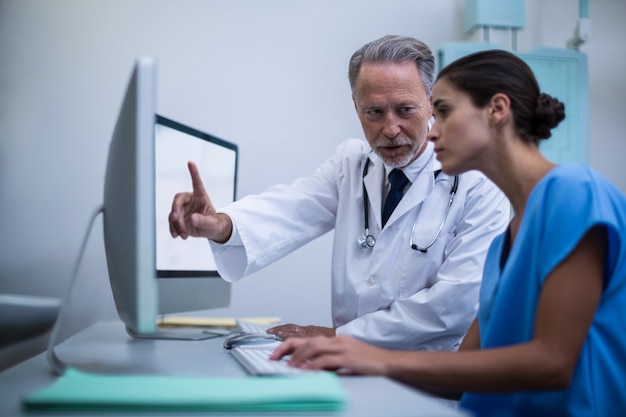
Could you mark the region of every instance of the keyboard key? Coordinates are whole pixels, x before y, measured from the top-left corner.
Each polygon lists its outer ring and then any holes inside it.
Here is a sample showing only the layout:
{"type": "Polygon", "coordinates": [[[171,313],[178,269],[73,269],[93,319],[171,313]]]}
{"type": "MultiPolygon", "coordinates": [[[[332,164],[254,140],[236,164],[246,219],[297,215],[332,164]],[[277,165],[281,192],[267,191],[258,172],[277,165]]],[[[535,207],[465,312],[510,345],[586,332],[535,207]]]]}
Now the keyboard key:
{"type": "Polygon", "coordinates": [[[277,361],[270,360],[269,357],[273,351],[269,349],[250,349],[234,348],[231,351],[236,360],[244,367],[249,374],[257,376],[286,375],[299,375],[314,372],[326,372],[322,371],[306,370],[289,366],[285,358],[281,360],[277,361]]]}

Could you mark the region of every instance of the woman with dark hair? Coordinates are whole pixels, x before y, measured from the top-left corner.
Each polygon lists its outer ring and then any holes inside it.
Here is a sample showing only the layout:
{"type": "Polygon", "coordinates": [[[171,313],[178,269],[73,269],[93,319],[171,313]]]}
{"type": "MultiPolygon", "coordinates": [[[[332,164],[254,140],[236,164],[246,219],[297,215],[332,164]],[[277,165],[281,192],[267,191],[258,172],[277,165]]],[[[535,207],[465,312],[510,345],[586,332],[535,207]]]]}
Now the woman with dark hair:
{"type": "Polygon", "coordinates": [[[541,155],[538,146],[565,117],[564,105],[559,100],[541,92],[532,71],[521,59],[505,51],[483,51],[457,60],[441,71],[433,88],[432,103],[436,120],[428,134],[444,172],[449,175],[478,169],[503,190],[516,211],[507,231],[493,241],[485,263],[478,315],[457,352],[388,351],[346,337],[301,339],[288,339],[273,354],[274,359],[290,354],[290,364],[303,368],[342,369],[361,374],[384,375],[442,395],[461,397],[460,406],[480,416],[622,416],[626,415],[626,298],[626,197],[604,177],[589,167],[581,164],[554,164],[541,155]]]}

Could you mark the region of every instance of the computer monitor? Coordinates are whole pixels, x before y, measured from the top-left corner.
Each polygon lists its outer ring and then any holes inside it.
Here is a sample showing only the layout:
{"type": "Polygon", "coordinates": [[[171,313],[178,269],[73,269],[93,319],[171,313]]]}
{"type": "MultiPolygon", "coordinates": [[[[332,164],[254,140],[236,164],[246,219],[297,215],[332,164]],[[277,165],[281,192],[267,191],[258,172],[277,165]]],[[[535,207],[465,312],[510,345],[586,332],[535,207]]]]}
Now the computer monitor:
{"type": "Polygon", "coordinates": [[[186,332],[181,329],[160,329],[156,323],[160,313],[226,306],[230,300],[230,286],[218,276],[207,240],[201,239],[172,243],[165,212],[169,211],[174,193],[192,189],[185,158],[197,160],[199,167],[209,166],[209,170],[201,171],[207,186],[218,184],[214,195],[228,194],[226,200],[233,201],[236,192],[237,146],[157,115],[155,111],[156,95],[156,64],[153,58],[143,57],[137,60],[131,75],[111,140],[105,178],[103,211],[104,215],[104,241],[110,282],[117,310],[130,335],[135,337],[176,338],[202,338],[210,335],[200,332],[186,332]],[[203,286],[204,278],[212,283],[203,286]],[[223,158],[217,164],[213,158],[223,158]]]}
{"type": "Polygon", "coordinates": [[[118,314],[132,335],[153,334],[157,332],[156,318],[158,313],[158,289],[156,277],[155,222],[154,202],[155,198],[155,147],[154,134],[156,67],[154,59],[145,57],[138,59],[132,72],[113,133],[110,145],[105,177],[103,209],[104,242],[110,282],[118,314]]]}

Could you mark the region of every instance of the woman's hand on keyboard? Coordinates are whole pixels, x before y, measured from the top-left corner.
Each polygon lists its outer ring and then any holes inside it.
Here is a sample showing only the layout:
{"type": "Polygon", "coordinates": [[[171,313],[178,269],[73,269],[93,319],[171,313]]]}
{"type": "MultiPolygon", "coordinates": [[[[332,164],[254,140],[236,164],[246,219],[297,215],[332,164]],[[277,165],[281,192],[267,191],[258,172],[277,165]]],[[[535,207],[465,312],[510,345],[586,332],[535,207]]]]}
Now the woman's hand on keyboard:
{"type": "Polygon", "coordinates": [[[288,362],[290,366],[307,369],[341,370],[363,375],[384,375],[388,374],[387,360],[394,355],[383,349],[366,344],[346,335],[334,337],[294,338],[288,339],[276,348],[270,357],[270,360],[277,360],[290,355],[288,362]]]}
{"type": "Polygon", "coordinates": [[[298,337],[302,338],[303,337],[326,336],[328,337],[335,336],[335,329],[326,327],[316,326],[301,326],[294,324],[284,324],[267,329],[267,333],[273,334],[283,339],[298,337]]]}

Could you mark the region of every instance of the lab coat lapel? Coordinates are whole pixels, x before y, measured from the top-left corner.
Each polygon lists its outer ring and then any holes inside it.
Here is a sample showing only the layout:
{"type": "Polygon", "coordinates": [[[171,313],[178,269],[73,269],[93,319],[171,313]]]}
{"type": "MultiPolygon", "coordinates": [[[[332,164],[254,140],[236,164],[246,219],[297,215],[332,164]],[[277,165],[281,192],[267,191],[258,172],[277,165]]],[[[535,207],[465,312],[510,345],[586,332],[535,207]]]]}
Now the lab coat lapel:
{"type": "Polygon", "coordinates": [[[380,231],[382,220],[381,218],[382,214],[382,194],[385,172],[384,165],[380,159],[375,155],[371,155],[370,158],[368,173],[363,179],[369,198],[370,219],[375,219],[380,231]]]}
{"type": "Polygon", "coordinates": [[[395,209],[388,221],[388,224],[391,224],[401,217],[407,212],[420,205],[434,188],[434,176],[432,168],[432,164],[428,163],[420,172],[416,180],[411,185],[405,193],[397,207],[395,209]]]}

